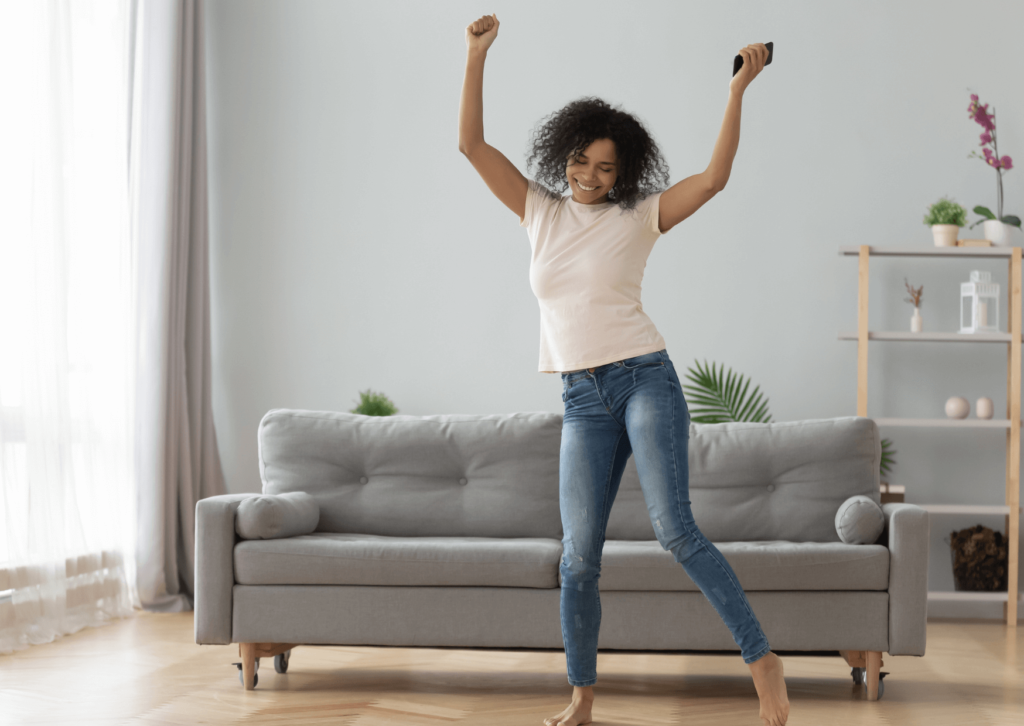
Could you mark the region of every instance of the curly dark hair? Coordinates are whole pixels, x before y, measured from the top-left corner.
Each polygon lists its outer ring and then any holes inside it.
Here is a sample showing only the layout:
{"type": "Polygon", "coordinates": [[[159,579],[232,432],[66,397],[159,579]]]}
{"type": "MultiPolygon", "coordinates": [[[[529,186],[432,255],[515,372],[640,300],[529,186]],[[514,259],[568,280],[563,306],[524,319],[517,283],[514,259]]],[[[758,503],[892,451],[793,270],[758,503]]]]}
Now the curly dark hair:
{"type": "Polygon", "coordinates": [[[539,183],[564,193],[569,185],[566,175],[566,162],[571,155],[575,158],[595,140],[603,138],[612,139],[618,158],[617,180],[608,194],[608,200],[630,210],[635,208],[638,201],[653,193],[665,190],[669,181],[669,169],[656,143],[641,121],[625,111],[614,108],[598,97],[584,97],[571,102],[542,121],[531,134],[527,172],[536,158],[538,167],[536,178],[539,183]]]}

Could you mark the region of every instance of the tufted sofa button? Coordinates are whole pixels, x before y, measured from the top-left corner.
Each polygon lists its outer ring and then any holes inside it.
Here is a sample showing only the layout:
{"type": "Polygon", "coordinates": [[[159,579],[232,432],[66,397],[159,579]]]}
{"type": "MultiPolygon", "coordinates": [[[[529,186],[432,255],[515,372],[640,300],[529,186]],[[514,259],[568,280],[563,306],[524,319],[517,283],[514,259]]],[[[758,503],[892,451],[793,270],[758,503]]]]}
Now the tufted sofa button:
{"type": "Polygon", "coordinates": [[[771,492],[775,490],[774,484],[769,484],[767,485],[767,489],[770,493],[771,492]]]}
{"type": "Polygon", "coordinates": [[[463,485],[467,484],[467,479],[465,478],[460,478],[459,483],[463,485]]]}
{"type": "Polygon", "coordinates": [[[360,483],[365,484],[369,481],[368,480],[367,477],[363,476],[364,477],[360,477],[360,483]]]}

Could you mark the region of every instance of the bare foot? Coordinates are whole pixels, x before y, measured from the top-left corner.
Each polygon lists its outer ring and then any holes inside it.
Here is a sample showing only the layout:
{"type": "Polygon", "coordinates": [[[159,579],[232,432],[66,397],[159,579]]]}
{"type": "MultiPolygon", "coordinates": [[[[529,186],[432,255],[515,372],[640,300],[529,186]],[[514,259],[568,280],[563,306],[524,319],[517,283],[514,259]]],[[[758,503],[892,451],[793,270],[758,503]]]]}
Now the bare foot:
{"type": "Polygon", "coordinates": [[[556,716],[544,719],[545,726],[578,726],[592,722],[592,705],[594,700],[592,687],[582,687],[574,686],[572,700],[569,706],[556,716]]]}
{"type": "Polygon", "coordinates": [[[783,662],[774,652],[768,654],[749,665],[760,702],[759,717],[766,726],[783,726],[787,723],[790,707],[784,677],[783,662]]]}

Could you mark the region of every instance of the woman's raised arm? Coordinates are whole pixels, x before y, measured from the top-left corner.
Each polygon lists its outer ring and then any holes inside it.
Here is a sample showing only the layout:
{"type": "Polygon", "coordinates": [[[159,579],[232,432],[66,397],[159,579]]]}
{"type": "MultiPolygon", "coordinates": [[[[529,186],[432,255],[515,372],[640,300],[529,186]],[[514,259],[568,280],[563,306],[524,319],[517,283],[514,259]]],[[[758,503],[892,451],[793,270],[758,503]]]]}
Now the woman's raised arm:
{"type": "Polygon", "coordinates": [[[460,105],[459,132],[459,149],[473,165],[495,196],[522,220],[525,216],[528,181],[518,169],[498,150],[486,143],[483,133],[482,84],[484,63],[487,49],[497,35],[498,23],[496,16],[484,16],[466,28],[467,63],[463,90],[460,105]]]}
{"type": "Polygon", "coordinates": [[[482,98],[483,72],[487,50],[496,38],[499,24],[496,15],[484,16],[466,27],[467,62],[459,112],[459,150],[466,155],[478,145],[484,143],[482,98]]]}

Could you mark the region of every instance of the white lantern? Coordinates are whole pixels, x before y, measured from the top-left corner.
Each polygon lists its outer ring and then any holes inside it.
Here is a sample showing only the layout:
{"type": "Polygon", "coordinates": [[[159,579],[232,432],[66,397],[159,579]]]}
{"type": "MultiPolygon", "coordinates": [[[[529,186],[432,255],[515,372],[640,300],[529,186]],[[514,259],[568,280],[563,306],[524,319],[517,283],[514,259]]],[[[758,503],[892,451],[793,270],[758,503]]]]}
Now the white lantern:
{"type": "Polygon", "coordinates": [[[970,282],[961,283],[960,310],[960,333],[999,332],[999,284],[991,282],[991,272],[975,270],[970,272],[970,282]]]}

